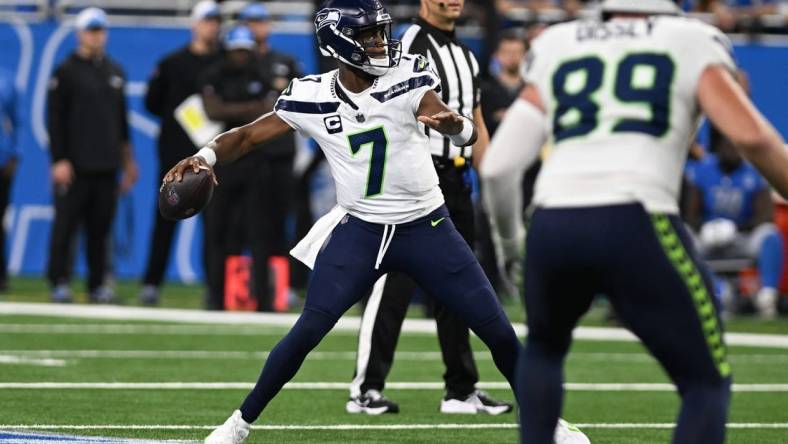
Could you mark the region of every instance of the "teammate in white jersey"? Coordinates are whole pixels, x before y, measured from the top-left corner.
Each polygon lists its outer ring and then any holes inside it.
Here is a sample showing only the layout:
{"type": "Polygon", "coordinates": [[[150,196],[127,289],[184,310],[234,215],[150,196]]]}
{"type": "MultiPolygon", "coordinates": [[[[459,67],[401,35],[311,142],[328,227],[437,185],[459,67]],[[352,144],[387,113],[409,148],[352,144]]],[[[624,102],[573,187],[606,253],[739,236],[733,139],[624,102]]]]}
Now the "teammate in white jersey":
{"type": "MultiPolygon", "coordinates": [[[[278,100],[273,111],[250,124],[222,134],[194,157],[184,159],[166,175],[165,181],[181,180],[184,170],[211,169],[213,163],[233,161],[258,146],[293,130],[316,139],[326,154],[338,191],[338,207],[317,223],[292,254],[314,268],[302,315],[288,334],[272,349],[255,387],[235,413],[205,440],[212,443],[241,443],[247,436],[251,425],[286,382],[293,377],[309,352],[321,341],[347,309],[360,300],[383,274],[397,270],[410,276],[430,294],[439,295],[446,306],[459,314],[488,347],[498,368],[511,384],[521,347],[513,329],[475,257],[454,226],[443,203],[426,138],[418,122],[451,137],[456,146],[472,145],[477,136],[473,121],[451,112],[435,93],[440,84],[425,58],[401,56],[398,42],[389,40],[392,19],[378,0],[328,0],[315,18],[320,49],[341,61],[339,70],[294,81],[278,100]]],[[[557,429],[560,437],[584,436],[563,427],[557,429]]]]}
{"type": "Polygon", "coordinates": [[[536,444],[552,442],[552,430],[562,409],[562,365],[570,345],[572,330],[598,293],[607,295],[619,316],[663,365],[681,394],[682,404],[673,443],[723,443],[731,374],[712,285],[677,214],[679,184],[687,152],[703,111],[784,197],[788,194],[788,154],[779,135],[757,111],[730,75],[734,67],[729,40],[715,28],[680,16],[678,7],[670,0],[604,0],[603,20],[577,21],[551,27],[534,41],[522,97],[510,109],[481,165],[487,199],[505,253],[511,261],[520,251],[523,232],[512,196],[517,194],[520,172],[533,161],[549,136],[554,147],[538,178],[526,246],[525,295],[529,331],[518,378],[523,443],[536,444]]]}

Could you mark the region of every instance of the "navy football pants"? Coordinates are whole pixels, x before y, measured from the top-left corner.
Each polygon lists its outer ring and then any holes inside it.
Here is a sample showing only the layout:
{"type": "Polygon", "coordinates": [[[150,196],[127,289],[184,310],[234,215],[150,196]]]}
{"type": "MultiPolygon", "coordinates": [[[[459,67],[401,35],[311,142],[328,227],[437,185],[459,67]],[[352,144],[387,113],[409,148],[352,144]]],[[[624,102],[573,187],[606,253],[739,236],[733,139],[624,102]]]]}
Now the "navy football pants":
{"type": "Polygon", "coordinates": [[[554,429],[562,407],[563,362],[570,346],[572,331],[578,320],[588,309],[595,295],[606,294],[620,318],[640,339],[666,370],[677,387],[683,400],[673,443],[722,443],[730,394],[730,371],[710,281],[699,261],[681,221],[675,216],[649,215],[640,204],[604,207],[567,209],[540,209],[535,212],[528,231],[525,273],[525,297],[529,331],[518,369],[517,386],[523,442],[529,444],[552,443],[554,429]]]}
{"type": "Polygon", "coordinates": [[[522,347],[491,286],[470,248],[455,228],[445,207],[441,207],[428,216],[409,223],[397,225],[390,245],[378,270],[374,268],[384,234],[384,225],[368,223],[350,215],[336,227],[317,259],[309,287],[303,313],[289,333],[272,349],[256,385],[240,408],[246,422],[253,422],[286,382],[293,378],[309,352],[316,347],[343,314],[369,292],[373,285],[382,275],[391,271],[399,271],[413,278],[419,286],[464,319],[468,325],[490,349],[496,365],[512,386],[518,354],[522,347]]]}

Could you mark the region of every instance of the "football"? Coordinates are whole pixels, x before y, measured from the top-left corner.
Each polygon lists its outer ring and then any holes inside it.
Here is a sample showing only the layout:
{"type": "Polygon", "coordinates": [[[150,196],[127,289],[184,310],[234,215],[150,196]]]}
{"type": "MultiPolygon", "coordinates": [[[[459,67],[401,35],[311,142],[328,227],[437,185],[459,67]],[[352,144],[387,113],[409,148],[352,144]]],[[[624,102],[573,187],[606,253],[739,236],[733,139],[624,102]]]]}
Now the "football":
{"type": "Polygon", "coordinates": [[[194,173],[192,169],[188,169],[184,173],[182,180],[162,184],[158,198],[158,207],[161,214],[167,220],[180,220],[190,218],[205,208],[212,197],[214,185],[211,175],[204,170],[194,173]]]}

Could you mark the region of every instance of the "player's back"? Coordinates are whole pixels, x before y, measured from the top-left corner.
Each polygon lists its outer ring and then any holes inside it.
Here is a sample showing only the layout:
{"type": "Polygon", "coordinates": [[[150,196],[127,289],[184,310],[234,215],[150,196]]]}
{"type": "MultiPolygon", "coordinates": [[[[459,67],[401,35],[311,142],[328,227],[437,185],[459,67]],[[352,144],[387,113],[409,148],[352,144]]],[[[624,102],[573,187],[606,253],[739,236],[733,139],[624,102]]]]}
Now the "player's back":
{"type": "Polygon", "coordinates": [[[676,213],[681,173],[690,141],[696,131],[699,114],[696,93],[699,80],[706,67],[717,64],[733,67],[728,39],[716,29],[691,19],[664,16],[647,18],[618,18],[607,21],[577,21],[551,27],[534,42],[527,78],[538,89],[548,115],[554,149],[539,178],[534,202],[542,207],[565,207],[592,206],[628,202],[641,202],[652,212],[676,213]]]}

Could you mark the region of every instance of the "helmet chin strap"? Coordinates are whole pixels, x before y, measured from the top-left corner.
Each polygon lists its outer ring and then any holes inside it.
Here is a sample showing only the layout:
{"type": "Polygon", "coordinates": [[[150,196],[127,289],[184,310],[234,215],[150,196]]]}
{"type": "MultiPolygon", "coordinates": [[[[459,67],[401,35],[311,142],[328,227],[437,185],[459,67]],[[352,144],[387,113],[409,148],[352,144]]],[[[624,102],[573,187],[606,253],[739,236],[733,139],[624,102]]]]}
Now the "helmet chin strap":
{"type": "MultiPolygon", "coordinates": [[[[386,44],[384,53],[381,58],[371,57],[368,52],[367,55],[368,64],[361,65],[361,69],[365,72],[372,75],[381,76],[385,74],[389,71],[390,67],[390,59],[389,48],[386,44]]],[[[388,43],[387,41],[384,43],[388,43]]]]}
{"type": "Polygon", "coordinates": [[[386,66],[378,66],[370,64],[371,65],[367,65],[355,66],[359,69],[371,75],[376,76],[382,76],[388,73],[390,69],[387,63],[386,66]]]}

